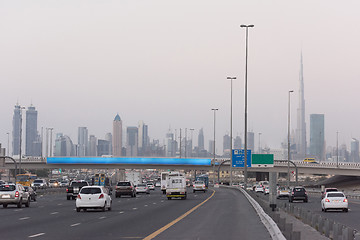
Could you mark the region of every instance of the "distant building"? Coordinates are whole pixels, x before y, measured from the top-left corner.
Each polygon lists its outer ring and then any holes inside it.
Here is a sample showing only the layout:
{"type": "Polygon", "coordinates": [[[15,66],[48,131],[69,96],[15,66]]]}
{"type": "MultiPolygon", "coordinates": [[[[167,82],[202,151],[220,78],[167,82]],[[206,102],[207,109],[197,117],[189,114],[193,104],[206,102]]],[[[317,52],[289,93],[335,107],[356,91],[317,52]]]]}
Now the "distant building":
{"type": "Polygon", "coordinates": [[[110,141],[98,139],[97,150],[97,155],[100,156],[107,155],[111,155],[111,150],[110,141]]]}
{"type": "Polygon", "coordinates": [[[324,131],[324,114],[311,114],[310,117],[310,152],[309,152],[311,157],[315,157],[317,160],[321,161],[325,160],[325,156],[324,131]]]}
{"type": "Polygon", "coordinates": [[[33,105],[31,105],[26,112],[26,128],[25,155],[30,156],[37,156],[41,156],[41,144],[40,147],[40,155],[39,154],[39,142],[40,140],[38,136],[37,125],[37,119],[38,113],[33,105]],[[37,142],[37,144],[33,143],[37,142]]]}
{"type": "Polygon", "coordinates": [[[198,147],[200,151],[203,150],[204,150],[204,136],[203,129],[202,127],[199,131],[198,138],[198,147]]]}
{"type": "Polygon", "coordinates": [[[209,154],[213,156],[214,154],[214,141],[213,140],[209,140],[209,154]]]}
{"type": "Polygon", "coordinates": [[[110,146],[110,151],[109,155],[112,155],[113,149],[112,144],[112,140],[113,138],[111,133],[107,133],[105,136],[105,140],[109,142],[110,146]]]}
{"type": "Polygon", "coordinates": [[[97,139],[94,135],[90,135],[89,138],[89,156],[93,156],[92,157],[99,155],[97,153],[97,139]]]}
{"type": "Polygon", "coordinates": [[[255,145],[254,132],[248,132],[247,135],[247,149],[252,151],[252,153],[254,153],[255,145]]]}
{"type": "Polygon", "coordinates": [[[144,156],[145,153],[149,146],[148,128],[148,125],[144,124],[144,122],[143,121],[139,121],[138,128],[138,145],[139,155],[144,156]]]}
{"type": "Polygon", "coordinates": [[[122,142],[122,122],[120,118],[119,114],[117,114],[114,119],[113,124],[113,156],[116,157],[122,156],[122,149],[123,145],[122,142]]]}
{"type": "Polygon", "coordinates": [[[237,136],[234,140],[234,149],[242,149],[242,141],[240,136],[237,136]]]}
{"type": "Polygon", "coordinates": [[[74,146],[71,139],[67,136],[62,134],[63,133],[60,133],[56,134],[54,153],[54,156],[63,156],[61,157],[68,156],[74,156],[75,154],[74,146]]]}
{"type": "Polygon", "coordinates": [[[126,152],[126,156],[138,156],[138,128],[136,127],[127,127],[127,141],[126,152]]]}
{"type": "Polygon", "coordinates": [[[305,106],[304,87],[303,66],[303,61],[302,52],[301,54],[300,65],[299,82],[300,86],[299,87],[299,106],[297,110],[297,120],[296,141],[296,145],[297,157],[302,158],[306,156],[307,151],[306,132],[305,111],[305,106]]]}
{"type": "Polygon", "coordinates": [[[21,117],[21,108],[19,104],[16,104],[15,107],[13,117],[12,126],[13,124],[12,137],[12,148],[13,154],[11,155],[19,155],[20,153],[20,135],[21,117]]]}
{"type": "Polygon", "coordinates": [[[175,157],[176,155],[176,148],[175,144],[174,135],[171,131],[170,133],[170,128],[169,131],[166,135],[166,157],[175,157]]]}
{"type": "Polygon", "coordinates": [[[352,138],[351,142],[351,146],[350,161],[353,162],[360,162],[359,155],[359,140],[358,140],[354,138],[352,138]]]}
{"type": "Polygon", "coordinates": [[[78,147],[77,154],[79,156],[87,156],[88,154],[88,131],[87,127],[79,127],[78,130],[78,140],[77,149],[78,147]]]}
{"type": "Polygon", "coordinates": [[[223,138],[223,155],[226,156],[230,156],[230,136],[227,134],[225,134],[223,138]]]}

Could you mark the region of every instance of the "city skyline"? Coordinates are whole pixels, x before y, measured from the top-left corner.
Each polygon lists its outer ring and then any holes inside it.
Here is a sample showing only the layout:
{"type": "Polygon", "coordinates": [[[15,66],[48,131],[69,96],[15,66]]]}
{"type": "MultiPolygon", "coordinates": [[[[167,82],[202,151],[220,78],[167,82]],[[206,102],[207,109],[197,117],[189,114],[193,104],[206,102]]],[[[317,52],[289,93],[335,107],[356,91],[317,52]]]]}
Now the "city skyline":
{"type": "Polygon", "coordinates": [[[216,142],[221,146],[223,133],[229,132],[230,112],[229,100],[230,88],[226,76],[236,76],[234,83],[234,100],[233,133],[243,138],[245,46],[245,33],[239,24],[252,24],[256,26],[249,31],[249,109],[248,129],[255,133],[255,139],[260,131],[262,145],[279,149],[287,133],[287,92],[293,89],[291,108],[292,129],[296,129],[296,111],[298,104],[299,54],[303,52],[306,108],[305,121],[309,123],[310,114],[318,113],[326,115],[326,146],[336,146],[336,132],[339,132],[339,142],[349,144],[349,139],[360,137],[360,129],[356,126],[360,119],[360,113],[350,105],[358,95],[356,91],[360,74],[357,64],[360,18],[357,12],[360,3],[351,1],[345,6],[336,1],[304,1],[292,4],[282,0],[274,4],[267,3],[229,1],[223,4],[212,1],[200,1],[196,3],[186,1],[170,3],[159,0],[158,5],[150,3],[102,3],[90,0],[86,2],[86,8],[79,8],[70,3],[41,2],[31,3],[24,1],[20,3],[5,2],[0,10],[0,27],[4,35],[0,40],[0,62],[3,68],[0,72],[4,90],[0,106],[2,110],[0,140],[3,146],[7,146],[7,132],[11,132],[12,125],[9,119],[13,112],[13,104],[17,101],[27,108],[32,102],[39,112],[38,127],[50,127],[67,134],[71,139],[77,140],[77,126],[87,126],[91,135],[100,136],[112,130],[109,121],[117,111],[122,115],[124,126],[135,126],[140,118],[150,126],[149,135],[156,139],[163,139],[170,125],[173,129],[185,128],[204,129],[205,147],[212,134],[212,108],[220,108],[217,113],[216,142]],[[343,36],[348,36],[345,45],[343,36]]]}

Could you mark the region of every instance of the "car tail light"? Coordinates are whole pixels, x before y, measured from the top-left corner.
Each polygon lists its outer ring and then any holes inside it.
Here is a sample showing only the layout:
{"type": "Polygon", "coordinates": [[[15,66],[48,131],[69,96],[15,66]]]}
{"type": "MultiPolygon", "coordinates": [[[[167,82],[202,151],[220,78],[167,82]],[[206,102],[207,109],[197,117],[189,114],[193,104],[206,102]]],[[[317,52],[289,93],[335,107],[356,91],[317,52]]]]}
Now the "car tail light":
{"type": "Polygon", "coordinates": [[[204,188],[207,186],[203,185],[204,188]]]}
{"type": "Polygon", "coordinates": [[[195,187],[195,185],[192,186],[195,187]]]}
{"type": "Polygon", "coordinates": [[[77,196],[78,199],[81,199],[81,197],[79,193],[77,196]]]}
{"type": "Polygon", "coordinates": [[[102,194],[99,196],[99,200],[100,199],[104,198],[104,194],[102,194]]]}
{"type": "Polygon", "coordinates": [[[131,189],[134,187],[130,186],[130,190],[131,189]]]}
{"type": "Polygon", "coordinates": [[[180,194],[185,194],[185,192],[180,192],[180,194]]]}
{"type": "Polygon", "coordinates": [[[329,199],[325,199],[325,202],[330,202],[330,200],[329,199]]]}
{"type": "Polygon", "coordinates": [[[15,193],[15,197],[19,197],[19,192],[17,190],[15,193]]]}
{"type": "Polygon", "coordinates": [[[67,187],[66,192],[68,192],[69,191],[67,187]]]}
{"type": "Polygon", "coordinates": [[[343,202],[348,202],[348,200],[346,199],[344,199],[343,202]]]}

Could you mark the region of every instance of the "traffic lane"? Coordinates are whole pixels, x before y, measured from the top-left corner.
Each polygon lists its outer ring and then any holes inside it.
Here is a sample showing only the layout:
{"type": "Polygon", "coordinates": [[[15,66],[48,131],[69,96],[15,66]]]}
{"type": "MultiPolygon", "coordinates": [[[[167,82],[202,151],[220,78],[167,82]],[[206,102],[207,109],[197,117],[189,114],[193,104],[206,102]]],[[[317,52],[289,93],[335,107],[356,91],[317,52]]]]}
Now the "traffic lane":
{"type": "Polygon", "coordinates": [[[207,239],[271,239],[270,235],[252,206],[241,192],[236,189],[221,188],[215,189],[215,193],[213,197],[189,215],[168,229],[158,235],[155,239],[159,240],[174,239],[197,239],[195,240],[207,239]]]}
{"type": "MultiPolygon", "coordinates": [[[[4,219],[3,215],[7,214],[6,221],[2,221],[0,228],[0,232],[7,234],[2,236],[6,239],[21,239],[24,237],[30,236],[34,233],[42,233],[48,229],[62,236],[64,235],[62,231],[70,225],[76,224],[80,222],[87,222],[96,220],[98,218],[97,214],[103,214],[102,212],[94,211],[95,215],[81,215],[75,211],[75,200],[66,200],[66,196],[63,194],[61,195],[56,195],[46,196],[40,199],[36,202],[37,206],[36,207],[30,206],[30,208],[13,209],[0,209],[0,218],[4,219]]],[[[126,197],[118,199],[113,204],[113,210],[122,209],[133,209],[132,205],[138,205],[148,201],[149,201],[153,204],[152,198],[155,199],[160,198],[156,195],[160,195],[160,192],[154,196],[152,194],[144,196],[139,196],[136,198],[128,198],[126,197]]]]}
{"type": "Polygon", "coordinates": [[[154,231],[159,227],[166,224],[168,220],[166,217],[172,216],[171,212],[175,210],[175,215],[181,215],[183,210],[191,207],[193,202],[201,201],[201,196],[196,194],[189,194],[189,200],[167,200],[165,196],[159,191],[149,195],[139,196],[136,198],[122,198],[113,202],[113,210],[110,212],[92,211],[76,213],[75,208],[75,201],[70,201],[64,200],[63,196],[58,196],[57,201],[53,199],[43,208],[31,213],[24,211],[27,216],[20,218],[16,218],[4,225],[0,226],[0,231],[5,239],[23,239],[29,237],[33,237],[47,239],[61,239],[65,238],[78,239],[82,239],[85,237],[91,239],[97,239],[106,236],[110,239],[122,236],[132,236],[140,234],[141,237],[154,231]],[[56,201],[64,203],[59,206],[56,201]],[[140,228],[143,232],[139,231],[140,228]]]}

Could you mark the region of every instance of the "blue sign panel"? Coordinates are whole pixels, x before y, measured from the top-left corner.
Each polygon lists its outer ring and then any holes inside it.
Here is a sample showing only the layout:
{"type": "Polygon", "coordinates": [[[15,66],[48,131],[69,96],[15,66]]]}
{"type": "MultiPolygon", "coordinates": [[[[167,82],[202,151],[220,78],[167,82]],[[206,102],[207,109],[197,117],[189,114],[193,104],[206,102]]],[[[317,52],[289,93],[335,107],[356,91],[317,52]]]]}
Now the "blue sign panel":
{"type": "Polygon", "coordinates": [[[193,158],[137,158],[123,157],[125,158],[119,157],[47,157],[47,164],[138,164],[161,165],[194,165],[211,166],[211,159],[193,158]]]}
{"type": "MultiPolygon", "coordinates": [[[[233,149],[232,156],[232,167],[244,167],[245,165],[245,151],[242,149],[233,149]]],[[[251,150],[247,150],[247,167],[251,167],[251,150]]]]}

